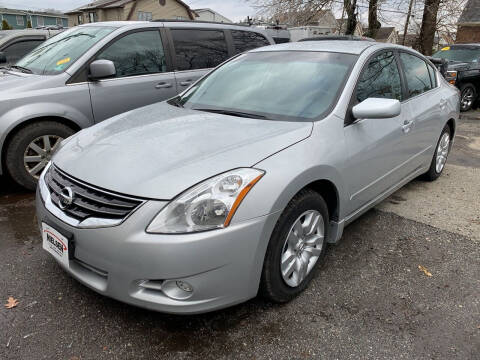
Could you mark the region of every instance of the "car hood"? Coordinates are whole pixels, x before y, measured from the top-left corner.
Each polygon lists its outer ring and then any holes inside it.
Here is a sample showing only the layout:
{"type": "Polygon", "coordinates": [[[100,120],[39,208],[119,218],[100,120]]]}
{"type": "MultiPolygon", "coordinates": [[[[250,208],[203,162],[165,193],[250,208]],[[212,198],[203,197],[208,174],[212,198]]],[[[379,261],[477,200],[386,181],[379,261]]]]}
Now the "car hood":
{"type": "Polygon", "coordinates": [[[13,71],[4,70],[0,70],[0,92],[4,92],[9,94],[21,90],[28,89],[32,87],[32,82],[43,77],[39,75],[29,74],[13,71]]]}
{"type": "Polygon", "coordinates": [[[55,155],[53,161],[56,166],[68,174],[87,183],[109,190],[132,196],[168,200],[190,187],[203,180],[223,172],[240,167],[250,167],[267,157],[285,148],[310,136],[313,126],[312,122],[290,122],[252,119],[209,113],[174,107],[164,102],[148,106],[119,115],[90,128],[83,130],[69,139],[55,155]]]}

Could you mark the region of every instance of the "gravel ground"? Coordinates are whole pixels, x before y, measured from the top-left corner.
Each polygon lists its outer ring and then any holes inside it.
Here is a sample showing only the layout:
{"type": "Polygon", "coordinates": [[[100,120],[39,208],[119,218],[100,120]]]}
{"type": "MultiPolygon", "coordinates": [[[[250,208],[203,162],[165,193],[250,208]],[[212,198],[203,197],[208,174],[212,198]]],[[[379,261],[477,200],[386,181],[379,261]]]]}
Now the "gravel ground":
{"type": "Polygon", "coordinates": [[[478,217],[480,212],[478,164],[480,152],[475,143],[480,130],[480,122],[464,118],[444,177],[433,183],[414,181],[348,227],[341,242],[329,248],[325,263],[307,290],[289,304],[277,305],[256,299],[229,309],[203,315],[179,317],[146,311],[100,296],[66,275],[42,249],[34,218],[33,194],[23,192],[4,179],[0,179],[0,300],[5,303],[10,295],[19,300],[18,306],[12,309],[0,308],[0,359],[164,359],[217,359],[221,358],[270,359],[312,358],[335,359],[480,359],[480,257],[478,217]],[[422,265],[431,276],[420,270],[422,265]]]}

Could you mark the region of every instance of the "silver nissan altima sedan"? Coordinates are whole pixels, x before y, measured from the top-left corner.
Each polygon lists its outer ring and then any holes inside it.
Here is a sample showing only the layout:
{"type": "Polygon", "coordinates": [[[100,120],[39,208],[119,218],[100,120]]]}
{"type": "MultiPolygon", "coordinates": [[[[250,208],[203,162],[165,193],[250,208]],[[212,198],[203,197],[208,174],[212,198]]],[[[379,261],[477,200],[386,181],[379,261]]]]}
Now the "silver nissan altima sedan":
{"type": "Polygon", "coordinates": [[[261,294],[274,302],[287,302],[306,288],[323,261],[327,244],[338,242],[346,225],[417,176],[433,181],[440,176],[451,148],[459,115],[459,92],[447,83],[427,59],[413,50],[396,45],[354,41],[313,41],[270,46],[244,53],[218,67],[180,95],[170,100],[127,112],[84,130],[65,140],[41,176],[37,192],[37,213],[43,239],[43,247],[69,274],[97,292],[130,304],[168,313],[200,313],[240,303],[261,294]]]}

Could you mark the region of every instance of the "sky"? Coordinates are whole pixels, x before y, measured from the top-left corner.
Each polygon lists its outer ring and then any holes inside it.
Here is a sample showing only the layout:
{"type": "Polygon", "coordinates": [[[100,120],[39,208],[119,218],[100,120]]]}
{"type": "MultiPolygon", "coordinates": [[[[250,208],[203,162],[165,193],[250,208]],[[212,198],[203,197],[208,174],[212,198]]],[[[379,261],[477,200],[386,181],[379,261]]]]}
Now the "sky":
{"type": "MultiPolygon", "coordinates": [[[[256,10],[251,6],[253,2],[248,2],[244,0],[182,0],[192,8],[211,8],[235,22],[244,19],[248,16],[253,16],[256,14],[256,10]]],[[[4,0],[6,1],[0,0],[0,7],[21,8],[36,10],[40,10],[49,8],[63,11],[67,11],[93,1],[94,0],[4,0]]]]}

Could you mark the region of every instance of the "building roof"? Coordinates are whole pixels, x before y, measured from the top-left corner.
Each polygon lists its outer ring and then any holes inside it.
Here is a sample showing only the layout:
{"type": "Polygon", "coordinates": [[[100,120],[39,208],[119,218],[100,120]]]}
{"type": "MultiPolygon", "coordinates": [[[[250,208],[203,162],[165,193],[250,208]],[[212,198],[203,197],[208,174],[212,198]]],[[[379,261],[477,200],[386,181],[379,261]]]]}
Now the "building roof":
{"type": "MultiPolygon", "coordinates": [[[[97,0],[92,2],[78,8],[66,12],[66,14],[72,14],[79,13],[85,11],[97,9],[103,9],[120,8],[131,2],[137,0],[97,0]]],[[[186,9],[192,19],[196,18],[195,17],[195,13],[187,4],[180,0],[174,0],[186,9]]]]}
{"type": "Polygon", "coordinates": [[[55,17],[68,18],[62,13],[45,12],[39,11],[26,10],[16,9],[4,8],[0,8],[0,14],[22,15],[31,15],[48,16],[55,17]]]}
{"type": "Polygon", "coordinates": [[[382,27],[378,29],[375,38],[375,40],[379,41],[384,40],[386,40],[391,36],[392,32],[396,31],[395,27],[382,27]]]}
{"type": "Polygon", "coordinates": [[[480,0],[469,0],[466,5],[458,21],[458,24],[479,24],[480,26],[480,0]]]}
{"type": "Polygon", "coordinates": [[[230,19],[219,13],[210,8],[202,8],[198,9],[193,9],[193,11],[197,14],[204,12],[209,12],[213,14],[217,15],[233,23],[230,19]]]}

